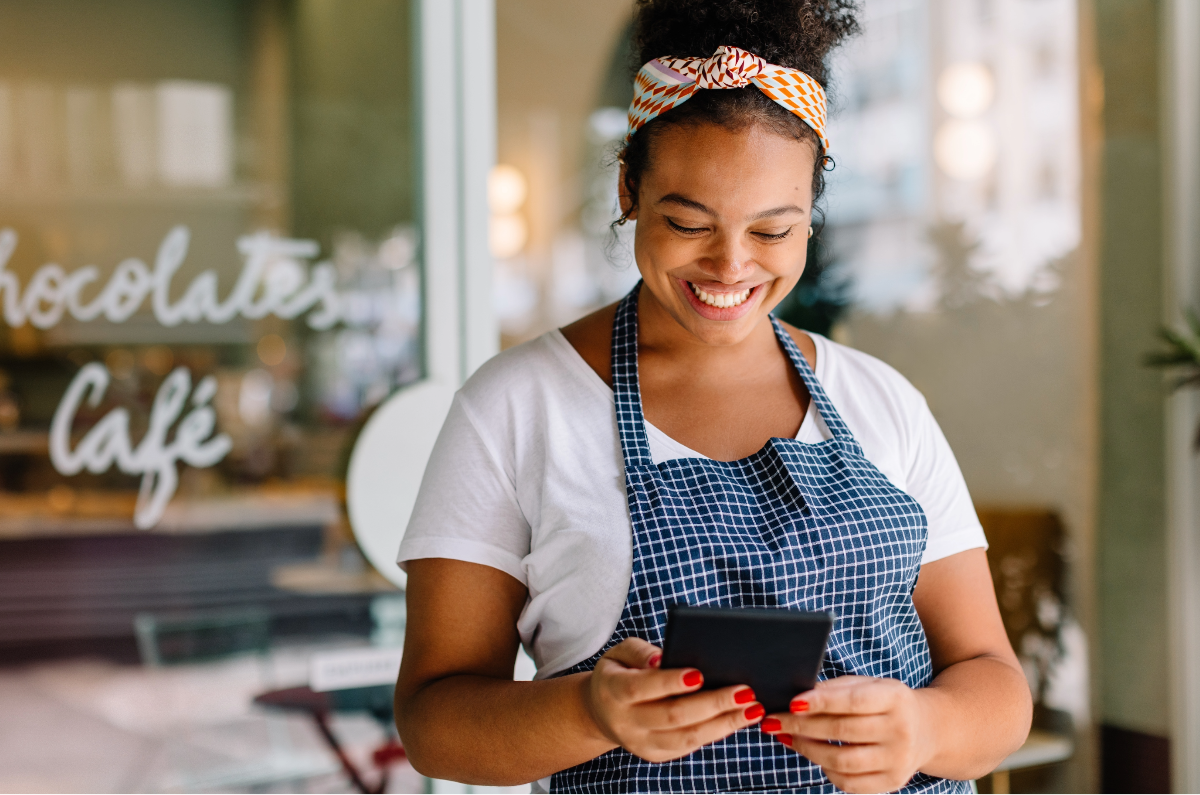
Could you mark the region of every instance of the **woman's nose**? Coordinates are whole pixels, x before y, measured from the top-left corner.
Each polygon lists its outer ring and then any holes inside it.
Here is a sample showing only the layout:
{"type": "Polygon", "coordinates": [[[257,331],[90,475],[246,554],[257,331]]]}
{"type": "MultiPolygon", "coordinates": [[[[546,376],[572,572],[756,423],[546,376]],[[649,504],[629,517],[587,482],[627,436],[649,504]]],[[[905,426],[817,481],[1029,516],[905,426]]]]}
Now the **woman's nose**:
{"type": "Polygon", "coordinates": [[[730,283],[738,281],[746,270],[752,267],[752,254],[737,236],[721,235],[714,242],[714,248],[709,255],[711,272],[716,279],[730,283]]]}

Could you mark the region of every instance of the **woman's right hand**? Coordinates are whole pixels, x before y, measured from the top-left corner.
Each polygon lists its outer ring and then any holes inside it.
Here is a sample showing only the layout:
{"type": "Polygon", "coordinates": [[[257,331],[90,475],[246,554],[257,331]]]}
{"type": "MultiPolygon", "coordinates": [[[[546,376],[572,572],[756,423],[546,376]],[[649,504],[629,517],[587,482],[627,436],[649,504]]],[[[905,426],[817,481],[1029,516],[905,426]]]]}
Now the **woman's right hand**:
{"type": "Polygon", "coordinates": [[[762,720],[764,710],[749,687],[742,685],[700,692],[703,680],[701,673],[694,668],[660,670],[661,650],[641,638],[628,638],[607,652],[597,663],[591,675],[586,692],[591,715],[603,735],[635,755],[651,762],[662,762],[678,758],[762,720]]]}

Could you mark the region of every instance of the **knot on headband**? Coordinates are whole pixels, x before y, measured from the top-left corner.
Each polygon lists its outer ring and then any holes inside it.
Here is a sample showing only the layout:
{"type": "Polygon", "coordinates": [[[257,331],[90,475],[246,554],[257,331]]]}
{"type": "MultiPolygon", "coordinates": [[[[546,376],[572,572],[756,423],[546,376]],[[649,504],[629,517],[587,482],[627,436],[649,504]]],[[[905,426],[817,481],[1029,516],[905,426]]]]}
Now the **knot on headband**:
{"type": "Polygon", "coordinates": [[[629,136],[651,120],[690,98],[699,89],[732,89],[755,85],[768,97],[799,117],[817,133],[826,152],[831,148],[826,135],[826,93],[816,80],[802,71],[770,64],[758,56],[737,47],[720,46],[710,58],[659,58],[644,64],[635,78],[634,97],[629,110],[629,136]]]}
{"type": "Polygon", "coordinates": [[[708,59],[682,58],[658,59],[658,63],[675,72],[691,79],[699,89],[742,88],[751,84],[753,78],[764,72],[768,65],[765,60],[747,51],[734,47],[720,46],[708,59]]]}

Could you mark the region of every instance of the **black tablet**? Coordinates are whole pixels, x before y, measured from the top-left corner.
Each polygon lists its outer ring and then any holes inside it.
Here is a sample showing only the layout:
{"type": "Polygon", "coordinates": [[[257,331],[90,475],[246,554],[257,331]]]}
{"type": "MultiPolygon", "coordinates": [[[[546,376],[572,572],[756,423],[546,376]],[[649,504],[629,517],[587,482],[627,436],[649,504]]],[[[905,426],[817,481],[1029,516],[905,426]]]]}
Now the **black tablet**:
{"type": "Polygon", "coordinates": [[[815,686],[835,616],[827,612],[802,612],[785,609],[742,609],[677,606],[669,610],[661,668],[697,668],[704,676],[703,689],[715,689],[742,684],[751,687],[768,713],[787,712],[791,698],[815,686]]]}

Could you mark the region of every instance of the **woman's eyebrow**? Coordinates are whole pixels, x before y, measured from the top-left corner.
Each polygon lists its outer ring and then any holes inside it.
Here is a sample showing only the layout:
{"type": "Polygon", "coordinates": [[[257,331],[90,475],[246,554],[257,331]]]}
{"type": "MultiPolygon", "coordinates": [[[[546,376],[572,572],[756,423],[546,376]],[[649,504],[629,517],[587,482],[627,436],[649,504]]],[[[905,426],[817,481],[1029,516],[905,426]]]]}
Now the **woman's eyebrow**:
{"type": "Polygon", "coordinates": [[[794,205],[786,205],[757,213],[748,219],[752,221],[776,217],[792,213],[802,213],[806,212],[801,207],[794,205]]]}
{"type": "Polygon", "coordinates": [[[658,204],[667,203],[675,204],[682,207],[695,210],[710,215],[715,215],[715,212],[703,204],[676,193],[669,193],[658,200],[658,204]]]}
{"type": "MultiPolygon", "coordinates": [[[[668,203],[673,204],[709,215],[716,215],[716,213],[705,205],[701,203],[677,193],[669,193],[659,199],[658,204],[668,203]]],[[[747,220],[754,221],[777,217],[791,213],[805,213],[803,209],[796,205],[787,205],[759,212],[752,216],[747,220]]]]}

